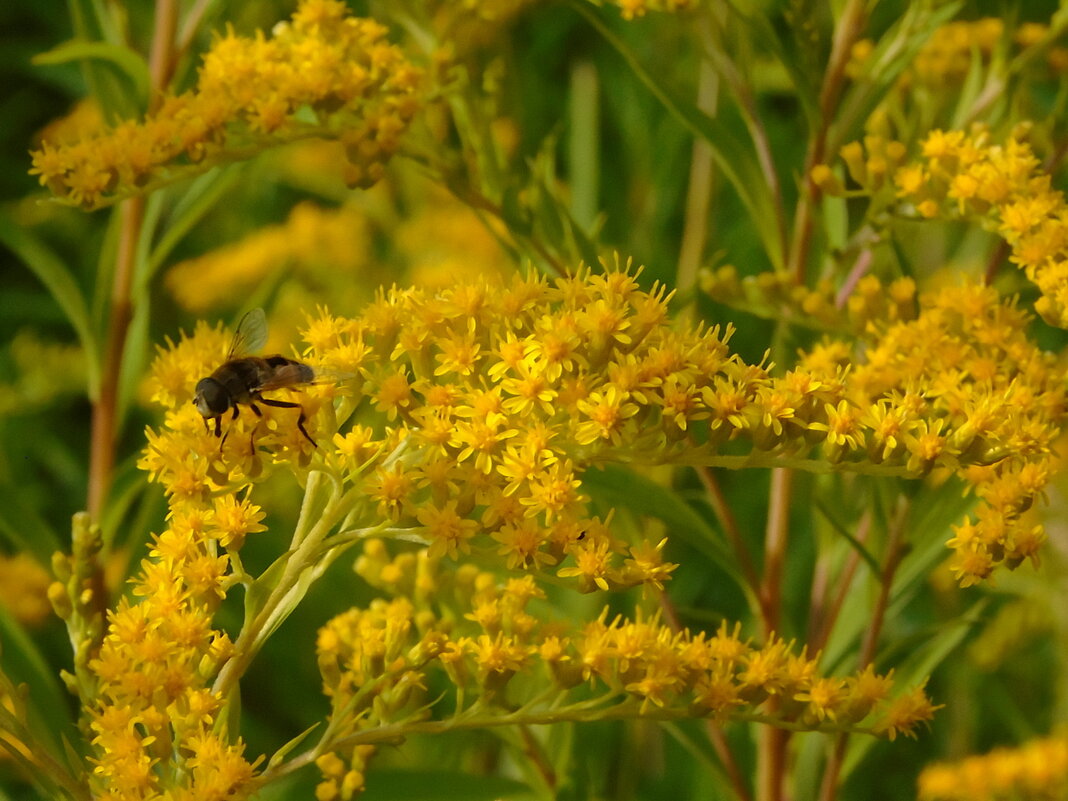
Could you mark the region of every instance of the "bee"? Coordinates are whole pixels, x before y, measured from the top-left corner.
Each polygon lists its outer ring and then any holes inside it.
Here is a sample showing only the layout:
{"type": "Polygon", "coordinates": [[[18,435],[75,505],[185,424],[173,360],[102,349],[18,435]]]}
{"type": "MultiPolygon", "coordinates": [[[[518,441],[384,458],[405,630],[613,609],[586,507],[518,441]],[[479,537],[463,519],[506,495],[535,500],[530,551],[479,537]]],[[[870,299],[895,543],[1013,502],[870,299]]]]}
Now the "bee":
{"type": "Polygon", "coordinates": [[[270,407],[300,409],[297,426],[301,433],[313,446],[317,446],[304,427],[306,417],[301,404],[262,397],[263,392],[311,383],[316,379],[315,371],[308,365],[281,355],[262,357],[251,355],[262,347],[267,338],[267,322],[262,308],[256,308],[244,315],[238,324],[225,362],[210,375],[197,382],[193,402],[208,426],[208,420],[214,420],[214,436],[221,437],[222,417],[232,409],[232,421],[239,417],[239,405],[245,404],[259,417],[263,416],[256,404],[261,403],[270,407]]]}

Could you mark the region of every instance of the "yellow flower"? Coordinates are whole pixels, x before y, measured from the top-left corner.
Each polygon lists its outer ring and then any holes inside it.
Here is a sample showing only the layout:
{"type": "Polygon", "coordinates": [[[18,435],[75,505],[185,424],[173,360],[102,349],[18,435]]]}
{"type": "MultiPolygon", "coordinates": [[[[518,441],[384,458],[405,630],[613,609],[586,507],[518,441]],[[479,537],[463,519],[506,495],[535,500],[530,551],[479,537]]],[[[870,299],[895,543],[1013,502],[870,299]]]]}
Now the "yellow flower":
{"type": "Polygon", "coordinates": [[[51,573],[47,571],[32,557],[24,552],[13,556],[0,555],[0,602],[14,619],[27,626],[36,626],[52,615],[52,609],[48,596],[48,589],[51,583],[51,573]]]}
{"type": "Polygon", "coordinates": [[[592,545],[580,546],[574,549],[573,554],[576,566],[559,569],[556,574],[562,578],[576,577],[580,579],[578,587],[580,592],[593,592],[595,587],[607,591],[609,587],[608,576],[610,572],[609,551],[609,543],[601,542],[592,545]]]}
{"type": "Polygon", "coordinates": [[[456,501],[452,501],[440,508],[432,505],[419,509],[415,514],[422,527],[422,531],[430,543],[429,555],[432,557],[446,555],[456,560],[460,553],[468,553],[470,549],[469,541],[478,531],[478,521],[463,518],[456,512],[456,501]]]}
{"type": "Polygon", "coordinates": [[[918,798],[922,801],[994,801],[1013,798],[1063,798],[1068,791],[1068,742],[1062,734],[1050,737],[1033,739],[1015,748],[999,748],[983,755],[971,756],[953,763],[936,763],[925,767],[918,779],[918,798]]]}
{"type": "Polygon", "coordinates": [[[638,405],[628,401],[629,393],[623,393],[611,384],[604,392],[598,391],[592,392],[587,398],[578,401],[578,408],[586,418],[579,425],[575,433],[575,439],[579,444],[588,445],[604,440],[615,445],[621,444],[626,422],[640,411],[638,405]]]}
{"type": "Polygon", "coordinates": [[[933,704],[926,695],[922,685],[905,692],[892,700],[881,718],[876,725],[876,731],[884,734],[893,741],[899,733],[915,739],[916,735],[915,729],[921,723],[926,723],[933,719],[934,712],[943,706],[933,704]]]}
{"type": "Polygon", "coordinates": [[[201,67],[196,89],[180,96],[168,95],[143,123],[124,122],[115,129],[69,145],[47,145],[33,153],[33,173],[61,199],[91,209],[202,172],[218,164],[241,159],[268,147],[313,136],[342,139],[351,159],[346,178],[353,185],[367,185],[376,181],[420,103],[420,74],[386,38],[386,30],[375,21],[350,17],[343,3],[327,4],[322,0],[303,0],[290,22],[276,26],[273,37],[240,38],[231,31],[217,38],[201,67]]]}

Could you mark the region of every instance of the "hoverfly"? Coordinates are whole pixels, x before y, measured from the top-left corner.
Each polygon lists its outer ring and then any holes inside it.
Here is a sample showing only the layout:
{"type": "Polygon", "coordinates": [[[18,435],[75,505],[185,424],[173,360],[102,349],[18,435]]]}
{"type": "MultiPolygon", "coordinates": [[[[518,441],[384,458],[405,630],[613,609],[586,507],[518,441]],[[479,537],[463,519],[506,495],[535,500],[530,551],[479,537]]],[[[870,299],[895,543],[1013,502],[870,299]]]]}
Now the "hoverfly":
{"type": "Polygon", "coordinates": [[[303,426],[306,419],[302,404],[265,398],[262,392],[312,383],[315,379],[315,371],[308,365],[281,355],[262,357],[250,355],[261,348],[267,339],[267,324],[265,314],[260,307],[245,314],[238,324],[225,362],[209,376],[200,380],[196,386],[193,402],[208,426],[208,420],[215,420],[214,432],[217,437],[221,436],[221,417],[232,408],[232,420],[239,418],[239,404],[246,404],[259,418],[263,416],[256,403],[279,408],[299,408],[300,412],[297,422],[298,429],[313,446],[318,446],[303,426]]]}

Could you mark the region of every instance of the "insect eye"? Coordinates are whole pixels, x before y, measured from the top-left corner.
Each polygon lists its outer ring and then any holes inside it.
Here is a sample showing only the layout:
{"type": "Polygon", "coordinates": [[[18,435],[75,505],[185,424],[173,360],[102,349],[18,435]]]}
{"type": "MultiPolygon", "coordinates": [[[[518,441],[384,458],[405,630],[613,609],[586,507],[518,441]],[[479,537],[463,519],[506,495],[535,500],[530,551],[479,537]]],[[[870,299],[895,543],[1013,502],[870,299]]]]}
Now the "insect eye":
{"type": "Polygon", "coordinates": [[[219,415],[228,410],[230,405],[228,397],[223,387],[215,380],[211,378],[205,378],[198,383],[195,390],[194,402],[201,414],[205,416],[219,415]]]}

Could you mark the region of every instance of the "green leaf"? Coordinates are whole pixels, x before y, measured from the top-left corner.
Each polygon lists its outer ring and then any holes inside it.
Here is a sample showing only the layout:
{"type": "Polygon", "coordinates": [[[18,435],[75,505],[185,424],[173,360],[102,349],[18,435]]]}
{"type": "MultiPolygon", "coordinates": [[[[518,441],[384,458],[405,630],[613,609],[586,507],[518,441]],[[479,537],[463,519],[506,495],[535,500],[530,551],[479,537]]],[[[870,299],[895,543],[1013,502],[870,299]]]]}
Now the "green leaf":
{"type": "Polygon", "coordinates": [[[827,154],[835,154],[844,142],[859,136],[864,123],[889,91],[895,86],[899,76],[914,60],[916,55],[929,39],[934,30],[955,16],[964,4],[960,0],[954,0],[932,10],[929,4],[909,4],[906,11],[878,41],[867,62],[870,66],[863,78],[852,83],[840,102],[835,126],[831,129],[826,148],[827,154]]]}
{"type": "Polygon", "coordinates": [[[600,469],[588,469],[582,476],[583,486],[609,505],[629,510],[640,516],[652,516],[667,524],[669,536],[676,537],[700,552],[717,565],[748,594],[749,589],[724,538],[676,493],[634,472],[615,465],[607,465],[600,469]]]}
{"type": "Polygon", "coordinates": [[[785,256],[782,252],[777,221],[780,215],[772,199],[769,188],[750,143],[738,137],[721,119],[708,116],[693,103],[678,98],[674,90],[652,75],[640,62],[633,50],[610,30],[587,3],[575,1],[571,6],[587,20],[617,52],[637,78],[676,119],[693,134],[706,142],[718,167],[734,188],[748,212],[748,219],[757,229],[766,254],[776,269],[783,269],[785,256]]]}
{"type": "Polygon", "coordinates": [[[14,551],[32,553],[42,565],[49,565],[52,554],[61,548],[60,539],[50,526],[32,509],[22,502],[20,493],[9,484],[0,484],[0,535],[13,546],[14,551]]]}
{"type": "Polygon", "coordinates": [[[15,226],[8,216],[0,215],[0,241],[17,255],[47,288],[65,315],[78,337],[87,361],[88,391],[91,399],[95,399],[99,390],[100,372],[100,358],[94,333],[91,324],[86,300],[74,277],[61,258],[24,229],[15,226]]]}
{"type": "MultiPolygon", "coordinates": [[[[135,290],[147,290],[153,278],[178,244],[199,221],[204,218],[234,185],[242,174],[242,164],[227,167],[215,168],[191,181],[181,194],[158,242],[149,255],[142,270],[138,275],[135,290]]],[[[152,196],[168,194],[169,189],[152,196]]]]}
{"type": "Polygon", "coordinates": [[[112,543],[124,520],[136,501],[145,495],[149,487],[145,474],[137,467],[137,457],[134,456],[123,461],[115,470],[109,492],[109,500],[102,516],[101,529],[106,542],[112,543]]]}
{"type": "Polygon", "coordinates": [[[68,63],[74,61],[103,61],[111,64],[118,68],[119,72],[129,80],[134,90],[134,98],[139,106],[146,106],[149,96],[150,78],[147,64],[140,55],[126,46],[101,42],[93,42],[74,39],[59,45],[48,51],[37,55],[31,60],[34,65],[55,65],[68,63]]]}
{"type": "Polygon", "coordinates": [[[252,621],[264,607],[271,594],[277,587],[284,574],[286,566],[294,552],[290,550],[281,555],[248,586],[244,601],[244,616],[246,623],[252,621]]]}
{"type": "Polygon", "coordinates": [[[29,705],[31,730],[36,737],[48,745],[50,754],[56,760],[62,762],[62,747],[57,735],[70,720],[69,705],[66,692],[57,679],[55,669],[49,665],[45,657],[19,623],[13,619],[5,607],[0,607],[0,640],[3,646],[3,670],[14,682],[27,684],[30,689],[29,705]]]}
{"type": "Polygon", "coordinates": [[[361,796],[361,801],[395,801],[400,798],[409,801],[494,801],[498,799],[534,799],[534,794],[528,786],[512,779],[495,776],[477,776],[466,773],[445,771],[377,770],[369,773],[366,790],[361,796]]]}
{"type": "MultiPolygon", "coordinates": [[[[978,43],[973,41],[970,56],[970,67],[957,95],[950,126],[954,129],[964,129],[972,120],[973,106],[984,86],[984,73],[988,71],[984,66],[984,61],[979,50],[978,43]]],[[[1000,116],[987,109],[983,119],[988,124],[993,124],[1000,116]]],[[[990,64],[989,70],[991,74],[1004,68],[1003,64],[990,64]]]]}
{"type": "Polygon", "coordinates": [[[911,550],[902,561],[894,579],[894,591],[888,613],[892,616],[900,613],[904,607],[926,583],[927,579],[938,564],[949,556],[950,552],[945,543],[951,535],[951,525],[959,522],[977,501],[971,492],[965,494],[962,490],[962,482],[955,480],[936,488],[927,487],[911,501],[912,510],[919,510],[919,514],[910,518],[908,531],[915,533],[910,539],[911,550]]]}
{"type": "Polygon", "coordinates": [[[838,535],[842,536],[867,564],[875,576],[880,576],[881,568],[877,560],[870,552],[837,517],[833,511],[826,505],[821,497],[817,496],[814,501],[815,507],[838,535]]]}
{"type": "MultiPolygon", "coordinates": [[[[985,598],[978,601],[963,614],[941,626],[933,627],[910,641],[902,640],[895,643],[894,651],[909,653],[908,658],[895,668],[894,684],[902,688],[910,688],[923,682],[954,652],[981,621],[983,612],[990,601],[985,598]]],[[[871,737],[852,737],[843,763],[842,780],[846,779],[859,765],[862,759],[879,740],[871,737]]]]}
{"type": "MultiPolygon", "coordinates": [[[[975,503],[975,497],[962,495],[960,481],[951,481],[938,487],[924,487],[911,501],[912,514],[906,524],[911,536],[909,544],[910,550],[902,560],[894,576],[891,596],[886,615],[889,620],[898,619],[905,607],[925,585],[932,571],[949,553],[945,545],[950,525],[960,520],[968,509],[975,503]]],[[[870,594],[856,595],[844,608],[824,651],[824,664],[831,670],[840,668],[849,657],[856,653],[859,641],[870,624],[870,594]]]]}
{"type": "MultiPolygon", "coordinates": [[[[794,96],[799,102],[810,131],[818,130],[820,115],[818,101],[818,89],[813,82],[811,72],[804,63],[801,55],[788,46],[794,42],[782,39],[758,4],[752,3],[747,0],[732,0],[728,5],[731,12],[752,29],[749,35],[749,41],[758,42],[776,56],[788,74],[796,92],[794,96]]],[[[799,32],[798,26],[791,26],[794,32],[799,32]]]]}
{"type": "Polygon", "coordinates": [[[329,542],[322,546],[321,554],[308,562],[277,601],[265,620],[259,622],[256,618],[266,607],[267,601],[277,592],[289,561],[293,558],[299,558],[299,552],[289,551],[280,557],[251,583],[245,599],[245,626],[256,625],[255,638],[249,649],[255,654],[262,646],[286,620],[303,600],[311,587],[326,571],[338,557],[359,541],[355,539],[334,545],[329,542]]]}
{"type": "MultiPolygon", "coordinates": [[[[108,123],[133,117],[144,109],[144,104],[134,100],[132,90],[135,84],[124,75],[120,67],[108,60],[89,58],[79,61],[85,83],[89,88],[90,93],[98,102],[108,123]]],[[[68,0],[67,5],[75,40],[81,42],[105,42],[114,47],[124,47],[128,24],[127,15],[121,6],[101,0],[68,0]]]]}
{"type": "Polygon", "coordinates": [[[702,730],[702,736],[696,736],[691,728],[679,723],[667,722],[659,725],[677,741],[694,763],[705,771],[711,780],[707,784],[705,798],[710,799],[722,798],[728,801],[737,801],[739,797],[734,791],[727,773],[711,746],[707,731],[702,730]]]}
{"type": "Polygon", "coordinates": [[[268,762],[268,767],[273,767],[283,762],[288,755],[316,729],[321,725],[321,722],[316,722],[276,750],[270,758],[268,762]]]}

